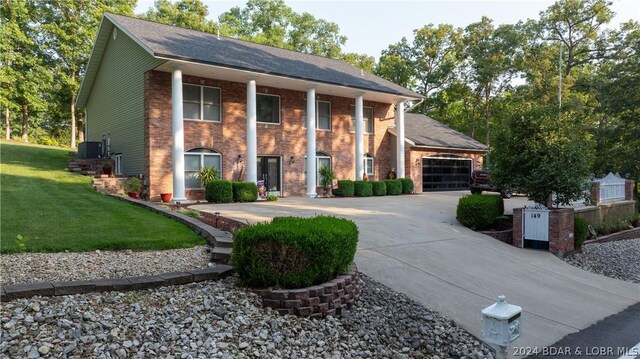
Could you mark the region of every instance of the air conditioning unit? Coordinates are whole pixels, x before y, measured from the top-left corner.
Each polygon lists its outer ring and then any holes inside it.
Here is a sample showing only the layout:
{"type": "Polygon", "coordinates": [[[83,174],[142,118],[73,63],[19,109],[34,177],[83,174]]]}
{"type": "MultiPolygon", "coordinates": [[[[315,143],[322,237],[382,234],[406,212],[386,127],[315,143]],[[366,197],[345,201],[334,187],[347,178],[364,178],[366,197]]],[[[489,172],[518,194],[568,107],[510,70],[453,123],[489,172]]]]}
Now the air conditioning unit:
{"type": "Polygon", "coordinates": [[[92,159],[101,158],[103,154],[103,145],[101,141],[86,141],[79,144],[78,149],[78,159],[92,159]]]}

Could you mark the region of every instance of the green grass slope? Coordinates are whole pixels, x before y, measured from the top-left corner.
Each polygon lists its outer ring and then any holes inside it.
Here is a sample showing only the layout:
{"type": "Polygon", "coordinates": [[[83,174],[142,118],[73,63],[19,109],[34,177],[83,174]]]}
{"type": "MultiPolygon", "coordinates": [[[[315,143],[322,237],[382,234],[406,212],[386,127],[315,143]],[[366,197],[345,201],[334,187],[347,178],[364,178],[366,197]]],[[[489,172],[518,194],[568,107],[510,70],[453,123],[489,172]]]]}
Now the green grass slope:
{"type": "Polygon", "coordinates": [[[140,207],[123,202],[97,192],[91,186],[91,178],[67,172],[68,150],[44,146],[28,145],[2,141],[0,145],[0,253],[18,252],[20,248],[16,236],[26,237],[25,246],[27,252],[87,251],[96,250],[119,250],[123,249],[142,250],[180,248],[190,247],[206,243],[203,239],[186,226],[140,207]]]}

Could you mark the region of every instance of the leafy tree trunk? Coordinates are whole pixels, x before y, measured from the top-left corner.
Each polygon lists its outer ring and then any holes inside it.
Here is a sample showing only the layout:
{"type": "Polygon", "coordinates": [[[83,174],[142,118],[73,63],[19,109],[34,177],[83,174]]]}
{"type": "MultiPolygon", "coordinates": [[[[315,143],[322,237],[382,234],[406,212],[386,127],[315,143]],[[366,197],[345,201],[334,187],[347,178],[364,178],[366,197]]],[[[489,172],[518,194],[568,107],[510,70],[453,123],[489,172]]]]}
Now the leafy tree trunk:
{"type": "Polygon", "coordinates": [[[21,138],[22,142],[26,143],[30,142],[28,140],[28,122],[29,118],[28,105],[23,103],[22,108],[22,134],[21,138]]]}
{"type": "MultiPolygon", "coordinates": [[[[72,96],[70,102],[70,106],[71,128],[71,146],[70,144],[71,149],[75,149],[76,147],[76,129],[75,108],[75,102],[74,104],[75,97],[72,96]]],[[[73,79],[76,76],[72,76],[73,79]]]]}
{"type": "Polygon", "coordinates": [[[85,140],[84,123],[84,119],[82,118],[80,118],[76,121],[78,121],[78,143],[84,142],[85,140]]]}
{"type": "Polygon", "coordinates": [[[10,116],[10,112],[9,108],[6,108],[5,111],[5,138],[6,140],[10,140],[11,138],[11,131],[10,116]]]}

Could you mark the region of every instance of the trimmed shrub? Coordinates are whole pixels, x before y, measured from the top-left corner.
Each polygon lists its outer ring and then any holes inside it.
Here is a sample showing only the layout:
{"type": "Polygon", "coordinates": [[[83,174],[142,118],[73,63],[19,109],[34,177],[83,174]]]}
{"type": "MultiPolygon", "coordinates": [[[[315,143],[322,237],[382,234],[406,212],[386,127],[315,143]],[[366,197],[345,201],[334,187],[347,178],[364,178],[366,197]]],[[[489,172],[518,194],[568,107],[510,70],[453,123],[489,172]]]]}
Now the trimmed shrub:
{"type": "Polygon", "coordinates": [[[344,197],[352,197],[354,194],[354,185],[353,181],[349,180],[337,180],[338,188],[332,190],[332,194],[335,196],[344,197]]]}
{"type": "Polygon", "coordinates": [[[394,179],[396,180],[385,180],[386,188],[387,195],[398,195],[402,194],[402,182],[398,179],[394,179]]]}
{"type": "Polygon", "coordinates": [[[228,203],[232,202],[233,198],[233,189],[231,181],[223,180],[214,180],[207,183],[205,187],[205,198],[208,202],[219,203],[228,203]]]}
{"type": "Polygon", "coordinates": [[[460,198],[457,206],[456,217],[459,222],[465,226],[474,230],[482,230],[490,228],[493,224],[496,218],[503,216],[504,210],[504,204],[503,200],[500,196],[492,195],[472,194],[460,198]]]}
{"type": "Polygon", "coordinates": [[[232,182],[233,202],[253,202],[257,201],[258,195],[258,189],[256,184],[252,182],[232,182]]]}
{"type": "Polygon", "coordinates": [[[277,217],[270,223],[263,223],[241,228],[235,233],[232,255],[232,262],[242,284],[254,287],[262,287],[301,288],[325,282],[349,270],[354,258],[358,239],[358,229],[354,222],[346,219],[326,216],[313,217],[315,218],[277,217]]]}
{"type": "Polygon", "coordinates": [[[382,196],[386,195],[387,191],[387,188],[385,182],[381,181],[373,181],[371,182],[372,186],[372,191],[374,196],[382,196]]]}
{"type": "Polygon", "coordinates": [[[589,225],[587,221],[583,218],[578,216],[574,216],[574,249],[580,249],[587,238],[589,234],[589,228],[588,230],[589,225]]]}
{"type": "Polygon", "coordinates": [[[358,197],[369,197],[373,195],[373,191],[371,182],[367,181],[355,181],[353,182],[354,186],[354,195],[358,197]]]}
{"type": "Polygon", "coordinates": [[[508,230],[513,228],[513,218],[508,216],[500,216],[496,218],[495,219],[493,225],[492,224],[493,229],[500,231],[508,230]]]}
{"type": "Polygon", "coordinates": [[[402,193],[405,194],[410,194],[414,192],[414,184],[411,178],[402,178],[398,180],[400,180],[402,185],[402,193]]]}

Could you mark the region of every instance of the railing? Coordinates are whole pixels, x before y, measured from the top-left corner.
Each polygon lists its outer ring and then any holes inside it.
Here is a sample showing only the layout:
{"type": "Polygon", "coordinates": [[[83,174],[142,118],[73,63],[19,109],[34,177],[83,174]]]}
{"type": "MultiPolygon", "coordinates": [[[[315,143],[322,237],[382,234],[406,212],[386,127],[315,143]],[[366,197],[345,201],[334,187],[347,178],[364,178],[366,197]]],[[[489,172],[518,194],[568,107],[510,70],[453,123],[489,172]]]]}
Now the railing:
{"type": "Polygon", "coordinates": [[[598,182],[600,186],[600,203],[614,202],[618,201],[625,200],[625,180],[619,176],[612,173],[609,173],[606,177],[599,179],[594,179],[593,182],[598,182]]]}

